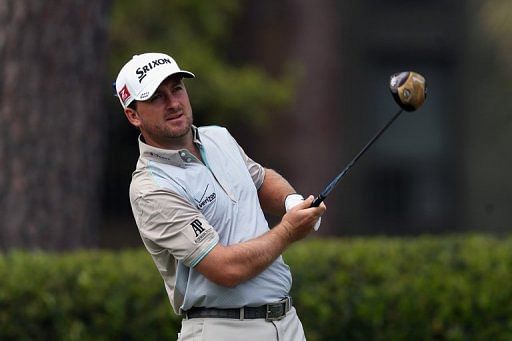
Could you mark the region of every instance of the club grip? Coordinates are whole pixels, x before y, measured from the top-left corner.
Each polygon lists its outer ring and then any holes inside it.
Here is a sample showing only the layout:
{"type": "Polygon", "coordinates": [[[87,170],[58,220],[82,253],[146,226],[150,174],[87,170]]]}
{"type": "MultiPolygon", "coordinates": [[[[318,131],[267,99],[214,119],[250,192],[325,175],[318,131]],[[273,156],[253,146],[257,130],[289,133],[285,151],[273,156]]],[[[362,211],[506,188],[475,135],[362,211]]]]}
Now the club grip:
{"type": "Polygon", "coordinates": [[[311,207],[317,207],[322,203],[325,198],[325,197],[320,194],[320,195],[317,196],[314,200],[311,205],[311,207]]]}

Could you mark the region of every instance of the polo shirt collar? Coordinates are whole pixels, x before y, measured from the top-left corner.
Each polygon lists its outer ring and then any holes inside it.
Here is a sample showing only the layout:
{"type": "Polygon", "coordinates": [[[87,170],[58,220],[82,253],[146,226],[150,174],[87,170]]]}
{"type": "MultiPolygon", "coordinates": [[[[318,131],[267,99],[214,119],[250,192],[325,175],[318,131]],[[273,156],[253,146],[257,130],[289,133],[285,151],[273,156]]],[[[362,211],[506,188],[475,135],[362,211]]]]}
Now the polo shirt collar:
{"type": "MultiPolygon", "coordinates": [[[[158,148],[147,144],[143,141],[142,135],[139,135],[138,139],[139,143],[140,157],[157,162],[168,164],[184,168],[186,163],[187,162],[191,162],[194,158],[192,154],[188,150],[184,149],[175,150],[158,148]]],[[[196,126],[192,126],[193,140],[194,143],[200,146],[202,145],[199,134],[199,132],[196,126]]]]}

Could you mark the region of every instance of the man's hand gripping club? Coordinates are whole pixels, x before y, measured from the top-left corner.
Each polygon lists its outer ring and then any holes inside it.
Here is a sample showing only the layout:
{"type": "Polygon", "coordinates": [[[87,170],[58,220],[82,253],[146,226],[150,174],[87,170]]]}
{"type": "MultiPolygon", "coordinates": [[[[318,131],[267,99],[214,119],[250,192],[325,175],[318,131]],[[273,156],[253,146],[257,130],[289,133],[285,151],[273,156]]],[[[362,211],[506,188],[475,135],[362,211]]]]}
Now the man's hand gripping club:
{"type": "MultiPolygon", "coordinates": [[[[285,204],[286,212],[288,212],[294,207],[298,204],[304,202],[304,198],[302,195],[295,193],[296,194],[291,194],[287,196],[285,200],[285,204]]],[[[319,228],[321,223],[321,217],[319,217],[314,226],[314,231],[318,231],[319,228]]]]}
{"type": "Polygon", "coordinates": [[[304,200],[300,195],[289,195],[285,204],[287,213],[282,218],[281,223],[289,232],[292,237],[292,241],[297,241],[307,236],[314,228],[315,232],[320,227],[321,217],[325,212],[327,207],[323,203],[318,207],[310,207],[315,197],[311,196],[304,200]],[[290,200],[291,196],[294,200],[290,200]]]}

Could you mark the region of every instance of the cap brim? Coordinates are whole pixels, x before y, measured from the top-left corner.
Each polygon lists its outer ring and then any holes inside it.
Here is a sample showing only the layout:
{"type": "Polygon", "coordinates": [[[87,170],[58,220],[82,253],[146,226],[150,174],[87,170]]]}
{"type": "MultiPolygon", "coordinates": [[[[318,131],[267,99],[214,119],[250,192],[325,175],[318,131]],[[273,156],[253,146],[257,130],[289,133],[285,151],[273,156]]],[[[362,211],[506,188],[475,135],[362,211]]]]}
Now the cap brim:
{"type": "Polygon", "coordinates": [[[195,75],[192,73],[188,71],[181,71],[175,74],[180,74],[185,78],[195,78],[195,75]]]}
{"type": "Polygon", "coordinates": [[[149,99],[164,80],[171,76],[178,75],[182,76],[184,78],[195,78],[194,74],[188,71],[180,70],[180,71],[163,74],[159,75],[159,77],[151,82],[149,82],[147,86],[138,94],[134,96],[134,100],[140,101],[144,101],[149,99]]]}

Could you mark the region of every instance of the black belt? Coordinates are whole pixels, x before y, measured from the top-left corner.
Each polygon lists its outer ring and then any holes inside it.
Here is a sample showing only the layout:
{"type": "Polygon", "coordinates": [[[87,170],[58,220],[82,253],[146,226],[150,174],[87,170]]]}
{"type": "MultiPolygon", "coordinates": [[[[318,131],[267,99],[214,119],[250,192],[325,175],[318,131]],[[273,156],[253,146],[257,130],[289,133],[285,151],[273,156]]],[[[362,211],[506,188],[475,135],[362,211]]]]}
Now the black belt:
{"type": "Polygon", "coordinates": [[[256,307],[229,308],[223,309],[216,308],[194,307],[188,310],[184,314],[187,319],[196,318],[226,318],[243,320],[244,319],[252,319],[265,318],[265,320],[270,321],[279,320],[283,318],[290,309],[292,305],[292,300],[290,296],[280,301],[256,307]]]}

